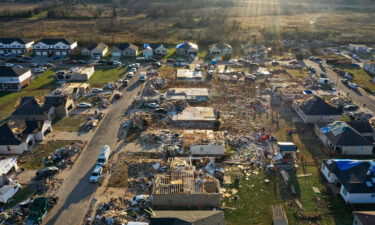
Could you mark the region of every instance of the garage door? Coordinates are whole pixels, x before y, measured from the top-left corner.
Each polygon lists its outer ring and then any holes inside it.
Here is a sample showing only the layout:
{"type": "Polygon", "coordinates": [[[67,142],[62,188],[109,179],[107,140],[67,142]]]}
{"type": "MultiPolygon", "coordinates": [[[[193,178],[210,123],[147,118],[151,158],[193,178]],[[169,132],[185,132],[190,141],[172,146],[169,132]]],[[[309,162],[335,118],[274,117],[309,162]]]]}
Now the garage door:
{"type": "Polygon", "coordinates": [[[56,51],[56,55],[61,55],[61,52],[60,51],[56,51]]]}
{"type": "Polygon", "coordinates": [[[17,50],[14,49],[10,52],[13,54],[17,54],[17,50]]]}
{"type": "Polygon", "coordinates": [[[40,56],[41,54],[42,56],[41,52],[36,52],[36,55],[40,56]]]}
{"type": "Polygon", "coordinates": [[[63,50],[62,55],[67,55],[67,53],[68,52],[64,51],[63,50]]]}
{"type": "Polygon", "coordinates": [[[48,54],[45,50],[44,52],[43,50],[42,55],[47,56],[48,54]]]}
{"type": "Polygon", "coordinates": [[[114,52],[113,51],[112,56],[116,57],[120,57],[121,55],[122,54],[118,52],[114,52]]]}

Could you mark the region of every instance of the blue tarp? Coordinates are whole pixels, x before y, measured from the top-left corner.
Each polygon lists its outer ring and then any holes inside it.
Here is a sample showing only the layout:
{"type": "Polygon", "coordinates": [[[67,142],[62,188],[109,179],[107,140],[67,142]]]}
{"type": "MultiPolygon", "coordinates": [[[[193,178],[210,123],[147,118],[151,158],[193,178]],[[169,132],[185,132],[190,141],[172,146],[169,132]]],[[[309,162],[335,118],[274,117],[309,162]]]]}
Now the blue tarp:
{"type": "Polygon", "coordinates": [[[324,133],[322,134],[330,132],[330,130],[329,126],[325,126],[321,128],[320,129],[321,133],[324,133]]]}
{"type": "Polygon", "coordinates": [[[365,162],[367,161],[350,160],[333,160],[335,161],[337,166],[339,169],[340,170],[347,170],[352,168],[356,166],[365,162]]]}

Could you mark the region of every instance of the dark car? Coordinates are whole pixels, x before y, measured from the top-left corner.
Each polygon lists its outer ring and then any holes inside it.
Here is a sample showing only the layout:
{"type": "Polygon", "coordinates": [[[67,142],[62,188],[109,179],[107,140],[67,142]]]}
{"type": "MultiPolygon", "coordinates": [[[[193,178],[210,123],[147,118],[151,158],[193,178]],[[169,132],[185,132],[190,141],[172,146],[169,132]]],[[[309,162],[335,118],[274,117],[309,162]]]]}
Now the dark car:
{"type": "Polygon", "coordinates": [[[360,108],[356,105],[347,105],[342,108],[346,111],[354,111],[360,108]]]}
{"type": "Polygon", "coordinates": [[[59,171],[60,170],[56,167],[52,166],[53,167],[47,167],[37,171],[36,174],[36,178],[38,179],[42,179],[46,177],[52,176],[58,173],[59,171]]]}
{"type": "Polygon", "coordinates": [[[109,61],[108,60],[107,65],[113,65],[114,64],[113,61],[109,61]]]}
{"type": "Polygon", "coordinates": [[[159,108],[155,109],[156,114],[157,113],[166,114],[167,112],[168,111],[164,108],[159,108]]]}
{"type": "Polygon", "coordinates": [[[341,82],[344,84],[348,84],[350,82],[346,79],[342,79],[341,82]]]}

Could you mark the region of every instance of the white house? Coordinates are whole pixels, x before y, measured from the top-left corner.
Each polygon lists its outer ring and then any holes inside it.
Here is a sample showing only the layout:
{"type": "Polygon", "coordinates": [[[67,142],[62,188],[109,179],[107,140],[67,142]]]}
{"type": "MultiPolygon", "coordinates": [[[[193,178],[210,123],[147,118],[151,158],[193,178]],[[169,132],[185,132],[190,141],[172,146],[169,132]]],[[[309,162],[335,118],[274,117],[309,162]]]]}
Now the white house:
{"type": "Polygon", "coordinates": [[[157,55],[167,55],[168,53],[168,46],[165,44],[151,44],[151,46],[154,50],[154,53],[157,55]]]}
{"type": "Polygon", "coordinates": [[[33,45],[34,41],[20,38],[0,38],[0,55],[7,54],[11,54],[16,55],[25,53],[31,50],[33,45]]]}
{"type": "Polygon", "coordinates": [[[346,203],[351,204],[375,204],[375,162],[372,160],[363,160],[341,159],[332,159],[330,160],[323,160],[320,170],[323,175],[328,183],[335,184],[339,187],[339,193],[346,203]]]}
{"type": "Polygon", "coordinates": [[[40,56],[46,56],[50,55],[63,56],[69,55],[77,46],[77,42],[75,41],[70,41],[66,39],[62,38],[63,39],[42,39],[36,42],[33,46],[33,51],[35,55],[40,56]]]}
{"type": "Polygon", "coordinates": [[[84,55],[94,57],[101,57],[105,56],[108,51],[108,45],[107,45],[103,43],[91,43],[86,46],[86,47],[81,50],[81,54],[84,55]]]}
{"type": "Polygon", "coordinates": [[[336,121],[329,124],[315,124],[314,132],[318,137],[321,142],[328,147],[333,151],[337,151],[343,155],[360,155],[373,156],[373,136],[366,137],[361,134],[347,123],[342,121],[336,121]]]}
{"type": "Polygon", "coordinates": [[[342,110],[329,104],[319,97],[317,96],[313,96],[304,100],[298,100],[293,102],[292,107],[303,121],[305,123],[325,123],[332,122],[337,120],[341,120],[342,114],[342,110]]]}
{"type": "Polygon", "coordinates": [[[120,43],[112,48],[112,56],[117,57],[125,56],[126,57],[134,57],[138,55],[138,46],[131,43],[120,43]]]}
{"type": "Polygon", "coordinates": [[[226,43],[216,43],[209,46],[209,50],[211,55],[231,55],[233,50],[232,51],[232,46],[226,43]]]}
{"type": "Polygon", "coordinates": [[[142,53],[145,58],[148,59],[153,57],[153,50],[151,46],[149,45],[147,45],[143,50],[143,51],[142,53]]]}
{"type": "Polygon", "coordinates": [[[198,45],[194,43],[190,42],[183,42],[185,43],[181,43],[176,46],[176,53],[180,55],[191,55],[198,54],[198,45]]]}
{"type": "Polygon", "coordinates": [[[0,91],[18,91],[20,90],[24,87],[28,86],[31,82],[32,75],[30,69],[24,68],[8,67],[4,66],[0,66],[0,91]]]}

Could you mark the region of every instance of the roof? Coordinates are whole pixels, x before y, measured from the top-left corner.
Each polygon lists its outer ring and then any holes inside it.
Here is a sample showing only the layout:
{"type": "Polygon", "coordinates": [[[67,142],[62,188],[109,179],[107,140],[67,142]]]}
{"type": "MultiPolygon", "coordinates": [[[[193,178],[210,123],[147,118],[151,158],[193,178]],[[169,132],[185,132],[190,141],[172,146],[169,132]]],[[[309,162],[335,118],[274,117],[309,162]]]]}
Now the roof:
{"type": "Polygon", "coordinates": [[[198,97],[207,97],[209,96],[208,89],[206,88],[170,88],[167,92],[166,98],[171,99],[195,100],[198,97]]]}
{"type": "Polygon", "coordinates": [[[185,43],[181,43],[176,46],[177,49],[181,48],[188,49],[192,49],[190,48],[197,49],[198,49],[198,45],[194,43],[190,42],[183,42],[185,43]]]}
{"type": "Polygon", "coordinates": [[[0,42],[4,44],[10,44],[16,41],[19,43],[24,44],[26,44],[32,42],[32,40],[30,40],[22,38],[0,38],[0,42]]]}
{"type": "Polygon", "coordinates": [[[322,133],[331,141],[333,145],[338,146],[371,146],[374,144],[364,137],[357,131],[350,126],[345,122],[341,121],[336,121],[320,128],[321,133],[322,133]]]}
{"type": "Polygon", "coordinates": [[[203,76],[201,71],[199,71],[188,69],[177,69],[176,77],[178,78],[193,79],[202,79],[202,75],[203,76]]]}
{"type": "Polygon", "coordinates": [[[347,124],[357,131],[362,134],[363,133],[373,133],[374,131],[369,121],[350,121],[352,122],[347,122],[347,124]]]}
{"type": "Polygon", "coordinates": [[[210,49],[214,47],[215,47],[222,50],[226,48],[232,49],[232,46],[226,43],[216,43],[209,46],[210,49]]]}
{"type": "Polygon", "coordinates": [[[182,112],[172,117],[172,120],[177,121],[216,121],[216,117],[214,111],[214,109],[210,107],[186,107],[182,112]]]}
{"type": "Polygon", "coordinates": [[[0,126],[0,145],[18,145],[22,143],[19,139],[17,139],[7,123],[4,123],[4,124],[0,126]]]}
{"type": "Polygon", "coordinates": [[[166,48],[168,48],[168,45],[164,43],[152,43],[148,45],[153,49],[156,49],[162,45],[163,46],[166,48]]]}
{"type": "Polygon", "coordinates": [[[7,158],[0,160],[0,176],[7,174],[11,169],[17,165],[17,157],[9,157],[11,158],[7,158]]]}
{"type": "Polygon", "coordinates": [[[74,43],[74,42],[71,41],[64,38],[56,38],[58,39],[50,38],[43,38],[45,39],[41,39],[34,44],[43,43],[49,45],[54,45],[60,42],[65,43],[63,44],[70,45],[74,43]]]}
{"type": "Polygon", "coordinates": [[[46,99],[43,105],[44,110],[48,110],[52,107],[57,107],[61,105],[65,105],[67,101],[68,98],[67,95],[53,96],[48,95],[47,97],[46,95],[46,99]]]}
{"type": "Polygon", "coordinates": [[[4,66],[0,66],[0,77],[18,77],[24,74],[30,70],[26,68],[8,67],[4,66]]]}
{"type": "Polygon", "coordinates": [[[138,49],[138,46],[135,45],[130,43],[121,43],[116,46],[116,47],[122,51],[128,48],[130,48],[136,50],[138,49]]]}
{"type": "Polygon", "coordinates": [[[223,211],[219,210],[200,210],[188,211],[164,210],[162,211],[153,211],[154,213],[150,221],[150,225],[186,225],[214,225],[212,224],[219,225],[225,225],[225,220],[223,211]]]}
{"type": "Polygon", "coordinates": [[[315,116],[316,115],[328,115],[326,116],[333,115],[340,115],[342,114],[342,110],[329,104],[326,102],[321,98],[317,96],[313,96],[303,101],[300,105],[300,109],[307,115],[315,116]]]}
{"type": "Polygon", "coordinates": [[[91,43],[87,45],[86,48],[87,49],[91,51],[91,50],[96,49],[103,51],[107,48],[108,48],[108,45],[107,45],[103,43],[91,43]]]}
{"type": "Polygon", "coordinates": [[[361,222],[362,225],[374,225],[375,223],[375,211],[355,211],[354,214],[361,222]]]}
{"type": "Polygon", "coordinates": [[[342,185],[351,193],[375,193],[375,162],[372,160],[362,160],[340,159],[332,159],[330,160],[323,160],[323,164],[327,167],[329,171],[335,175],[342,185]]]}
{"type": "Polygon", "coordinates": [[[43,106],[43,104],[40,104],[35,97],[26,96],[28,97],[23,97],[21,100],[21,102],[14,112],[13,111],[12,115],[37,115],[44,114],[45,110],[43,106]]]}

